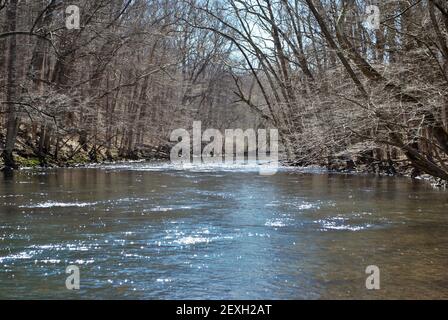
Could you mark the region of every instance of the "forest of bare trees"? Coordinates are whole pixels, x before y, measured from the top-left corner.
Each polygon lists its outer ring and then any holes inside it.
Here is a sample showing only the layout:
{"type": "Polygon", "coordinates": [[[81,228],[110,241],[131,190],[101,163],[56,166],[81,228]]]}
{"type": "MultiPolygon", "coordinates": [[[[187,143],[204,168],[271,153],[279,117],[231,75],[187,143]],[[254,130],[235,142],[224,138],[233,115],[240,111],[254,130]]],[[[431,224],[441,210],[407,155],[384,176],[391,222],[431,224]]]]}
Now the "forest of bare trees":
{"type": "Polygon", "coordinates": [[[297,165],[324,164],[331,167],[341,161],[348,167],[366,163],[380,171],[394,172],[399,165],[409,165],[415,175],[424,173],[442,180],[448,180],[448,4],[445,0],[191,0],[178,1],[159,0],[2,0],[0,4],[0,72],[1,136],[4,168],[16,168],[20,161],[32,159],[43,165],[119,159],[139,159],[149,152],[162,153],[169,142],[170,132],[176,128],[189,128],[194,120],[201,120],[204,128],[249,128],[274,127],[278,129],[286,160],[297,165]],[[78,6],[80,14],[80,28],[68,29],[66,23],[69,5],[78,6]],[[369,21],[378,8],[377,26],[369,21]]]}

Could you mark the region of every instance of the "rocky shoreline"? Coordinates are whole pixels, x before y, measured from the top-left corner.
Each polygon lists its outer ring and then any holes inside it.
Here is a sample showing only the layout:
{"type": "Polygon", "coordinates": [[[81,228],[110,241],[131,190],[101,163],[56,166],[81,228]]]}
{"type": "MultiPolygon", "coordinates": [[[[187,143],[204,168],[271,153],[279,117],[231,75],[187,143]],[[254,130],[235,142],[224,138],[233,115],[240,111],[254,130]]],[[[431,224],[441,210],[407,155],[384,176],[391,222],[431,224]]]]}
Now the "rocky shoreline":
{"type": "MultiPolygon", "coordinates": [[[[62,150],[56,160],[51,156],[38,157],[30,150],[22,149],[17,151],[14,155],[19,168],[57,168],[84,167],[102,164],[159,161],[170,161],[170,146],[166,145],[156,146],[150,146],[146,145],[131,154],[128,154],[114,150],[110,152],[96,152],[94,157],[89,151],[82,150],[78,151],[74,156],[71,150],[62,150]]],[[[336,155],[333,158],[322,161],[303,162],[286,160],[280,160],[280,165],[284,166],[299,167],[317,167],[328,172],[332,172],[356,174],[374,174],[382,176],[396,176],[407,177],[416,180],[423,180],[438,188],[448,188],[448,182],[417,171],[409,162],[404,159],[377,159],[368,156],[364,153],[345,152],[336,155]]],[[[3,166],[0,162],[0,170],[3,170],[3,166]]]]}
{"type": "MultiPolygon", "coordinates": [[[[383,161],[379,160],[373,161],[356,161],[352,158],[346,159],[342,159],[332,159],[327,162],[320,162],[308,164],[311,166],[316,166],[328,171],[329,172],[355,174],[371,174],[380,176],[401,177],[405,177],[414,180],[426,181],[436,188],[448,189],[448,182],[431,176],[418,171],[406,160],[391,160],[383,161]]],[[[282,165],[291,166],[303,166],[303,165],[293,161],[284,161],[282,165]]]]}

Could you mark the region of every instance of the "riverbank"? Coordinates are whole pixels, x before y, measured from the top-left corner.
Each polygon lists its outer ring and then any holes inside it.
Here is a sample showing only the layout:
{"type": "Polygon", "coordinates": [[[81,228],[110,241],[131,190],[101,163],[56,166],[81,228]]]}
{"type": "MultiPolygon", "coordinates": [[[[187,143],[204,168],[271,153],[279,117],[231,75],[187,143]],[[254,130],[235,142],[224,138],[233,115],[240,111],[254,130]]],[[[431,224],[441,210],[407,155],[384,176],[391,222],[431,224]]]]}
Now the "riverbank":
{"type": "MultiPolygon", "coordinates": [[[[107,150],[101,147],[90,146],[82,148],[73,143],[68,143],[55,154],[47,154],[40,157],[35,154],[39,153],[29,146],[22,142],[21,145],[14,154],[14,158],[19,169],[22,168],[53,168],[76,167],[85,167],[95,165],[118,163],[149,162],[170,161],[170,145],[143,145],[132,152],[124,152],[123,150],[111,149],[107,150]]],[[[314,167],[331,172],[359,174],[370,174],[382,176],[399,176],[417,180],[423,180],[438,188],[448,188],[448,181],[444,181],[418,171],[405,159],[383,159],[367,154],[363,151],[353,148],[337,154],[333,158],[329,158],[324,161],[320,160],[305,163],[297,161],[292,161],[284,159],[280,160],[280,166],[303,167],[314,167]]],[[[2,159],[0,159],[0,170],[4,170],[2,159]]]]}
{"type": "MultiPolygon", "coordinates": [[[[432,185],[433,187],[447,189],[448,187],[448,182],[424,173],[420,172],[413,168],[409,161],[403,160],[397,160],[395,161],[391,160],[383,161],[379,160],[373,161],[355,161],[351,158],[347,159],[337,159],[332,159],[328,162],[318,162],[310,166],[316,166],[324,169],[330,172],[357,174],[369,174],[381,176],[398,177],[405,177],[414,180],[420,180],[425,181],[432,185]]],[[[282,165],[291,166],[299,166],[295,161],[284,161],[282,165]]]]}
{"type": "MultiPolygon", "coordinates": [[[[414,169],[408,164],[403,161],[390,163],[389,164],[374,162],[370,164],[362,163],[343,162],[343,161],[334,162],[330,165],[323,163],[317,163],[304,166],[300,166],[296,163],[291,161],[281,160],[279,166],[290,167],[314,168],[323,171],[336,173],[357,174],[368,174],[380,176],[399,177],[405,177],[414,180],[424,181],[436,188],[448,189],[448,182],[442,181],[426,174],[416,175],[414,169]]],[[[59,162],[51,161],[44,165],[41,165],[38,159],[34,157],[26,158],[19,156],[16,158],[19,165],[19,169],[34,169],[57,168],[80,168],[97,167],[102,165],[119,164],[126,164],[152,162],[165,162],[170,160],[164,153],[148,157],[137,158],[120,157],[116,157],[112,160],[105,158],[100,161],[91,161],[87,158],[77,158],[77,161],[59,162]]],[[[0,170],[4,170],[1,165],[0,170]]]]}
{"type": "MultiPolygon", "coordinates": [[[[31,146],[26,144],[22,141],[19,148],[16,149],[13,155],[17,168],[50,168],[77,167],[95,164],[118,162],[147,161],[169,161],[170,148],[165,145],[156,146],[144,145],[131,152],[124,150],[120,150],[113,148],[109,149],[99,146],[96,147],[91,145],[83,147],[77,145],[74,141],[68,142],[56,152],[38,152],[31,146]]],[[[0,157],[0,170],[4,171],[3,159],[0,157]]]]}

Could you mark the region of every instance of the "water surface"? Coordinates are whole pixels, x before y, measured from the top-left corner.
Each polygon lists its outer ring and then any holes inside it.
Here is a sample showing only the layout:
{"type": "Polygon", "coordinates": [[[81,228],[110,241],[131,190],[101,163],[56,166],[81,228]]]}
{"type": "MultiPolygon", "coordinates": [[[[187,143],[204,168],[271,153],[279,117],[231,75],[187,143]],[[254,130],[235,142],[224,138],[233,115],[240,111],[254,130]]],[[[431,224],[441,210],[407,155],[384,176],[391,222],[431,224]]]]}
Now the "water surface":
{"type": "Polygon", "coordinates": [[[37,171],[25,170],[0,179],[0,298],[7,299],[238,299],[335,299],[448,298],[448,193],[408,179],[357,175],[331,174],[310,170],[282,169],[274,176],[260,176],[256,168],[238,167],[192,167],[180,169],[168,165],[140,163],[83,168],[37,171]],[[81,277],[81,291],[69,291],[65,287],[67,265],[79,265],[81,277]],[[380,269],[381,290],[366,290],[365,267],[376,264],[380,269]]]}

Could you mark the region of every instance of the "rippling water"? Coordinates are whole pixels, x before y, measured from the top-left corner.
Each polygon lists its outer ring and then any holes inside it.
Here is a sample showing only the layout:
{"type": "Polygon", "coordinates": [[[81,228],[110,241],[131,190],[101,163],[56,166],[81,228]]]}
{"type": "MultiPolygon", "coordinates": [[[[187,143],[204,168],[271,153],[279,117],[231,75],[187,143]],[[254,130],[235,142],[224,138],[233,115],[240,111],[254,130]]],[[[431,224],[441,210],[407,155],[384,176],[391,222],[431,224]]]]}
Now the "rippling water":
{"type": "Polygon", "coordinates": [[[140,163],[101,166],[89,168],[22,171],[11,177],[1,177],[0,190],[0,298],[93,299],[112,298],[159,299],[312,299],[347,298],[448,298],[448,198],[446,192],[433,189],[426,184],[399,178],[329,174],[317,171],[283,168],[274,176],[260,176],[256,167],[173,167],[169,165],[140,163]],[[365,267],[376,264],[381,270],[381,290],[365,289],[365,267]],[[69,291],[65,287],[67,265],[79,265],[81,278],[81,291],[69,291]]]}

